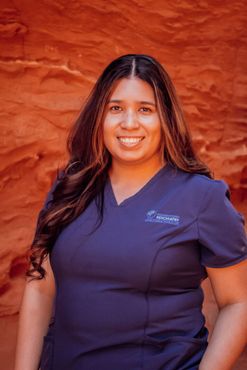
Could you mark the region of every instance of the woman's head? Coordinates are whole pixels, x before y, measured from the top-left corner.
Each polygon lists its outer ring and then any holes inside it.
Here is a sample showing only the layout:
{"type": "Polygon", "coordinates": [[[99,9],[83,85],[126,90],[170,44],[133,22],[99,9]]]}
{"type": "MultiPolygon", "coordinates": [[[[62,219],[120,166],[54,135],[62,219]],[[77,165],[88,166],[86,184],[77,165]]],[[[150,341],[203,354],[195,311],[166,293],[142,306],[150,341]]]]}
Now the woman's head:
{"type": "Polygon", "coordinates": [[[155,169],[164,163],[164,156],[161,152],[162,135],[160,118],[153,89],[148,83],[137,77],[120,78],[115,84],[105,107],[102,123],[103,135],[103,141],[106,148],[111,156],[112,164],[117,163],[128,165],[144,165],[155,169]]]}
{"type": "Polygon", "coordinates": [[[114,60],[107,66],[98,79],[69,137],[68,146],[71,158],[71,163],[76,162],[81,162],[85,166],[95,166],[99,165],[103,170],[108,167],[111,161],[111,155],[104,140],[104,119],[109,99],[114,92],[119,86],[120,80],[140,80],[151,88],[156,105],[156,109],[161,125],[161,151],[165,160],[186,171],[193,167],[197,161],[192,146],[189,132],[183,116],[182,110],[172,82],[168,74],[158,61],[150,56],[141,54],[127,54],[114,60]]]}

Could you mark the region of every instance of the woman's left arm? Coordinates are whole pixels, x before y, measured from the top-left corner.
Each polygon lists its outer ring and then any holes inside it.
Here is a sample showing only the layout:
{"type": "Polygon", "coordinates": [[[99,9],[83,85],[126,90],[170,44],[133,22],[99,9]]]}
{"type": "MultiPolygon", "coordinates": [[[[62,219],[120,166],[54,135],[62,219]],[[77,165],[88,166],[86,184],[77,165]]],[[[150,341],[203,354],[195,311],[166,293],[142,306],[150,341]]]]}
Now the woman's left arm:
{"type": "Polygon", "coordinates": [[[245,347],[247,340],[247,260],[232,266],[220,268],[206,268],[215,295],[216,301],[220,310],[217,319],[206,351],[199,366],[199,370],[231,370],[245,347]]]}

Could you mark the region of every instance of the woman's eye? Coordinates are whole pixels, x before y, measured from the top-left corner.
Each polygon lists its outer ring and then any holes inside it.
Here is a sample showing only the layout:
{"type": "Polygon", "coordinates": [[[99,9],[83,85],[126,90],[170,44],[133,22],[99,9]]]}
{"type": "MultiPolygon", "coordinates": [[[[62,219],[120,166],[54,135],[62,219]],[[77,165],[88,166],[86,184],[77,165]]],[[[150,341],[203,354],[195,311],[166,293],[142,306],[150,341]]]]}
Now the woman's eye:
{"type": "Polygon", "coordinates": [[[111,107],[110,106],[110,110],[114,111],[118,111],[121,110],[121,107],[116,105],[111,107]]]}
{"type": "Polygon", "coordinates": [[[151,112],[151,109],[147,107],[144,107],[140,108],[142,111],[146,113],[147,112],[151,112]]]}

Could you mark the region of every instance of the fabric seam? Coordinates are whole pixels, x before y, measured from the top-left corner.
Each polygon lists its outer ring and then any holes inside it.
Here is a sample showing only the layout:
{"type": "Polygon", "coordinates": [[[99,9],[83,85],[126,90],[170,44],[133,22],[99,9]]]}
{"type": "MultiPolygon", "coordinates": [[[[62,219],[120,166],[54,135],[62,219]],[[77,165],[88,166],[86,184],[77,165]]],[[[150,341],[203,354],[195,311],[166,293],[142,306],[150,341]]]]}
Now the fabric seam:
{"type": "Polygon", "coordinates": [[[210,195],[212,190],[210,189],[213,189],[209,186],[207,190],[206,190],[200,205],[197,216],[195,221],[197,226],[197,239],[200,240],[200,236],[199,223],[199,219],[200,215],[207,206],[207,201],[210,195]],[[205,201],[205,205],[204,203],[205,201]]]}

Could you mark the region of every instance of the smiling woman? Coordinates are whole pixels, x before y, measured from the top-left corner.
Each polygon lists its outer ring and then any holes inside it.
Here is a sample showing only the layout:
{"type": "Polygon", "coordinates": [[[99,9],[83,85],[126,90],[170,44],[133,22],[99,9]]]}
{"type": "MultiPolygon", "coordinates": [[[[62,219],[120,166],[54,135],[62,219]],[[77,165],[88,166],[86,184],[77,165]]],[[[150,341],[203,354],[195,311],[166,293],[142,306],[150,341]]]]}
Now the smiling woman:
{"type": "Polygon", "coordinates": [[[173,85],[165,69],[152,57],[140,54],[129,54],[120,57],[110,63],[99,77],[68,138],[69,161],[58,177],[48,195],[38,220],[36,233],[31,247],[30,262],[21,310],[15,370],[100,370],[230,370],[246,343],[247,290],[246,269],[247,246],[243,217],[230,203],[228,186],[224,181],[214,180],[207,166],[199,160],[193,148],[189,132],[173,85]],[[208,276],[212,283],[220,311],[210,342],[202,311],[203,297],[201,282],[208,276]]]}

